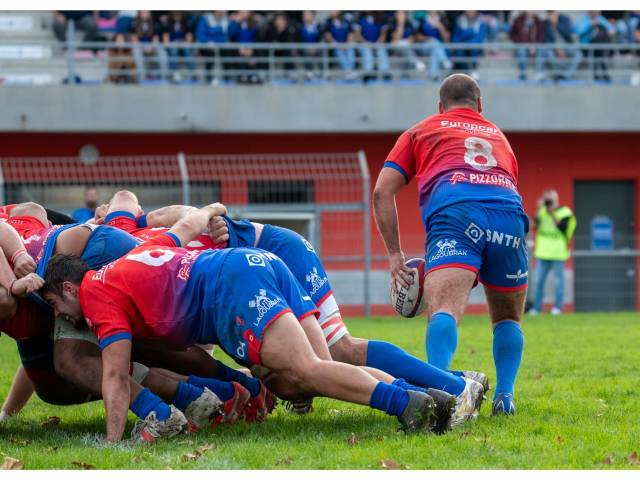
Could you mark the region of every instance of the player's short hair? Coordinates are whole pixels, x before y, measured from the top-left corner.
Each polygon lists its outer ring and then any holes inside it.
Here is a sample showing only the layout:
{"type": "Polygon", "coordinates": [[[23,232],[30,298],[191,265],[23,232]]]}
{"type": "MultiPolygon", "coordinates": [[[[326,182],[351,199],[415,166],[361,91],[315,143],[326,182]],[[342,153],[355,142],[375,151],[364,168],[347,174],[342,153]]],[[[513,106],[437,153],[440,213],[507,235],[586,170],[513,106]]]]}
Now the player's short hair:
{"type": "Polygon", "coordinates": [[[459,73],[451,75],[444,80],[440,88],[440,101],[444,110],[459,106],[467,106],[476,109],[478,100],[481,96],[481,92],[477,83],[471,76],[459,73]]]}
{"type": "Polygon", "coordinates": [[[61,297],[63,290],[62,285],[66,280],[76,285],[80,285],[85,273],[90,270],[89,266],[79,257],[75,255],[55,254],[48,263],[44,278],[45,282],[40,291],[41,296],[47,293],[52,293],[61,297]]]}

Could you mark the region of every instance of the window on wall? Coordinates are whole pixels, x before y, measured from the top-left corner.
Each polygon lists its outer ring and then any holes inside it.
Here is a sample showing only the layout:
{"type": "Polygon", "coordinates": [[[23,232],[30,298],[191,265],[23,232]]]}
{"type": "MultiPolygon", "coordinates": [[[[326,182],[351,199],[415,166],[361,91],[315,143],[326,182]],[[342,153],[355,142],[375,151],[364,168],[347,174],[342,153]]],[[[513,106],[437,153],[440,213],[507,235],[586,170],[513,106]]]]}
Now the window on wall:
{"type": "Polygon", "coordinates": [[[314,195],[313,182],[309,180],[252,180],[248,182],[248,200],[250,204],[292,203],[314,203],[314,195]]]}

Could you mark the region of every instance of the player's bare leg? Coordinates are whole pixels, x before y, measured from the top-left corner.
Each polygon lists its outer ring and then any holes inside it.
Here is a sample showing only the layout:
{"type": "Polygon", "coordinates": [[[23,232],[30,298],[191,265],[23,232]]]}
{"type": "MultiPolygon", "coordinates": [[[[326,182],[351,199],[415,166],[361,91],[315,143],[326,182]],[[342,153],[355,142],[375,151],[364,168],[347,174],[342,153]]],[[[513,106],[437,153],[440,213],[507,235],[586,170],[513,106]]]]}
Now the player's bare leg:
{"type": "Polygon", "coordinates": [[[485,287],[485,292],[487,299],[494,333],[493,344],[493,352],[496,369],[496,385],[493,404],[493,414],[515,414],[515,405],[513,401],[514,385],[521,361],[524,344],[524,339],[520,325],[523,317],[526,294],[526,289],[515,292],[502,292],[485,287]]]}
{"type": "Polygon", "coordinates": [[[334,361],[322,360],[316,355],[299,322],[292,313],[287,313],[278,318],[264,333],[261,350],[261,358],[264,366],[309,395],[320,395],[359,404],[369,405],[397,416],[409,430],[433,428],[434,410],[435,404],[429,395],[418,392],[408,392],[396,387],[379,382],[372,376],[358,367],[334,361]],[[405,423],[409,415],[412,419],[409,426],[405,423]],[[380,401],[386,396],[388,400],[380,401]]]}
{"type": "Polygon", "coordinates": [[[17,370],[12,382],[11,386],[0,412],[0,421],[1,421],[9,417],[17,415],[28,401],[34,392],[34,388],[33,384],[27,375],[21,364],[17,370]]]}

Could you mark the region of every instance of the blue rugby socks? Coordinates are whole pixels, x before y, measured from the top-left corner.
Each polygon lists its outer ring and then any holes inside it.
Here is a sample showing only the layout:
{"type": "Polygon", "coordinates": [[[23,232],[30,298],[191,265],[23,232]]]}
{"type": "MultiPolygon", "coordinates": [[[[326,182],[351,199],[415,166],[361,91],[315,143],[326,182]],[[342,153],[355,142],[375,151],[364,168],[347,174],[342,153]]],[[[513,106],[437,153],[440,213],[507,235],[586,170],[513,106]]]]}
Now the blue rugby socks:
{"type": "Polygon", "coordinates": [[[144,388],[136,397],[131,406],[131,411],[141,419],[145,419],[152,411],[156,411],[156,417],[158,420],[163,421],[170,417],[171,411],[170,407],[159,397],[153,393],[148,388],[144,388]]]}
{"type": "Polygon", "coordinates": [[[383,411],[390,415],[399,416],[403,413],[407,406],[409,401],[409,394],[403,389],[393,385],[389,385],[379,381],[374,390],[370,399],[369,405],[373,408],[383,411]]]}
{"type": "Polygon", "coordinates": [[[203,393],[203,389],[190,384],[183,381],[179,381],[177,389],[174,396],[173,403],[178,410],[184,411],[190,403],[197,399],[203,393]]]}
{"type": "Polygon", "coordinates": [[[494,400],[500,393],[508,393],[513,394],[515,380],[518,372],[522,357],[524,344],[524,338],[520,325],[516,322],[512,320],[506,320],[496,324],[494,328],[493,347],[493,353],[496,370],[497,382],[494,395],[494,400]]]}
{"type": "Polygon", "coordinates": [[[406,379],[409,383],[426,388],[433,388],[445,391],[454,395],[461,393],[465,386],[464,380],[452,374],[423,361],[409,354],[397,346],[387,342],[368,340],[366,366],[379,369],[397,378],[406,379]]]}
{"type": "Polygon", "coordinates": [[[443,370],[448,370],[457,347],[457,326],[455,318],[450,314],[446,312],[439,312],[432,315],[428,326],[426,340],[426,346],[428,362],[433,365],[443,370]]]}
{"type": "Polygon", "coordinates": [[[204,389],[206,387],[214,393],[224,402],[233,397],[234,393],[234,386],[229,382],[208,378],[191,375],[187,379],[188,384],[204,389]]]}
{"type": "Polygon", "coordinates": [[[241,372],[227,366],[218,360],[217,365],[216,377],[221,380],[229,382],[235,381],[248,389],[252,397],[256,396],[260,393],[261,387],[260,381],[258,379],[248,376],[241,372]]]}

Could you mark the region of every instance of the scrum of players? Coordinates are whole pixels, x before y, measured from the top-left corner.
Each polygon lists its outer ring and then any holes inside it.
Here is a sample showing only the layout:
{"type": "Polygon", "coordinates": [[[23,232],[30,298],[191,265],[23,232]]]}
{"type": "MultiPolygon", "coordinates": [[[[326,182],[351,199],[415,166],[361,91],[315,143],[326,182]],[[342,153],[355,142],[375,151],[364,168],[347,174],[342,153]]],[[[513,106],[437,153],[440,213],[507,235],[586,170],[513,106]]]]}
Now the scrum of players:
{"type": "Polygon", "coordinates": [[[0,421],[17,414],[34,392],[47,403],[65,406],[103,399],[106,415],[106,440],[113,443],[123,438],[129,410],[138,418],[131,434],[134,440],[147,442],[240,421],[263,422],[281,397],[290,413],[308,413],[317,395],[367,406],[396,417],[404,431],[443,433],[477,416],[489,381],[479,372],[442,370],[411,355],[392,343],[353,337],[343,322],[325,270],[311,244],[297,233],[281,227],[230,218],[223,204],[216,203],[203,207],[169,206],[145,213],[133,192],[120,191],[86,224],[74,223],[69,217],[32,202],[2,207],[0,217],[0,331],[16,340],[21,363],[4,404],[0,421]],[[209,346],[215,344],[246,369],[233,369],[212,357],[209,346]]]}

